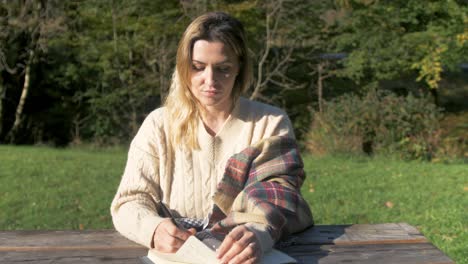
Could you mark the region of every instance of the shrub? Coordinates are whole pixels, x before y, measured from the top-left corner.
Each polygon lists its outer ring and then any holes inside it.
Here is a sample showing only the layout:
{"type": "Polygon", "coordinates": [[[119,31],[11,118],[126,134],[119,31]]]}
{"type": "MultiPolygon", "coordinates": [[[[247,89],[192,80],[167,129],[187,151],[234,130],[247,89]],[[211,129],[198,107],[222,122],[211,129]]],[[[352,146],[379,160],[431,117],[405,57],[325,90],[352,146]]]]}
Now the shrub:
{"type": "Polygon", "coordinates": [[[417,98],[411,94],[405,97],[399,96],[387,91],[373,89],[363,96],[359,96],[355,94],[347,94],[325,103],[323,113],[314,113],[312,125],[306,137],[306,147],[313,153],[319,154],[332,153],[392,153],[396,152],[403,157],[411,159],[420,158],[432,158],[440,142],[440,136],[439,121],[442,115],[440,109],[433,104],[428,97],[417,98]]]}

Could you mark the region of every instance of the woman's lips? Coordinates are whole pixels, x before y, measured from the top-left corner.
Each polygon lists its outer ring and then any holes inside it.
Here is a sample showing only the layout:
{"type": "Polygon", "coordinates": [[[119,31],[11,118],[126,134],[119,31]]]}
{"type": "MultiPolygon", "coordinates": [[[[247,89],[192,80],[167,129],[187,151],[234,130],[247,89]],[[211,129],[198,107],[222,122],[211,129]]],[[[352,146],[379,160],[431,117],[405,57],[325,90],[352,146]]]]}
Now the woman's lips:
{"type": "Polygon", "coordinates": [[[221,92],[217,90],[207,90],[202,92],[206,93],[204,94],[211,95],[215,95],[221,92]]]}

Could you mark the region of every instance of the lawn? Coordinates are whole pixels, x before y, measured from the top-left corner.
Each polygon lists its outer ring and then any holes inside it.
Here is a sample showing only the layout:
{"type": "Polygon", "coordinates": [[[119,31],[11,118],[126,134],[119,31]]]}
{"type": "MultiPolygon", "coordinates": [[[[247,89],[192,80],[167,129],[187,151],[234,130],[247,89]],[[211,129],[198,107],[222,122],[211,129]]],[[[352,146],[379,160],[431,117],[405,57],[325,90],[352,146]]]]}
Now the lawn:
{"type": "Polygon", "coordinates": [[[44,147],[16,147],[0,145],[0,230],[27,229],[48,229],[111,228],[111,219],[109,215],[109,206],[118,185],[125,163],[126,158],[124,150],[104,150],[56,149],[44,147]]]}
{"type": "MultiPolygon", "coordinates": [[[[462,163],[454,164],[407,162],[392,159],[357,157],[313,157],[305,155],[304,160],[308,177],[303,187],[303,194],[310,203],[317,224],[383,223],[388,222],[406,222],[417,227],[437,246],[458,263],[468,263],[468,166],[462,163]]],[[[94,150],[90,149],[56,149],[44,147],[17,147],[0,145],[0,230],[31,229],[88,229],[111,228],[112,224],[109,214],[109,206],[120,179],[126,159],[126,151],[122,149],[94,150]]]]}
{"type": "Polygon", "coordinates": [[[391,159],[359,157],[332,157],[316,158],[304,156],[305,166],[308,177],[303,187],[303,194],[311,206],[316,222],[322,224],[406,222],[416,227],[433,243],[458,263],[468,263],[468,164],[438,164],[423,162],[407,162],[391,159]]]}

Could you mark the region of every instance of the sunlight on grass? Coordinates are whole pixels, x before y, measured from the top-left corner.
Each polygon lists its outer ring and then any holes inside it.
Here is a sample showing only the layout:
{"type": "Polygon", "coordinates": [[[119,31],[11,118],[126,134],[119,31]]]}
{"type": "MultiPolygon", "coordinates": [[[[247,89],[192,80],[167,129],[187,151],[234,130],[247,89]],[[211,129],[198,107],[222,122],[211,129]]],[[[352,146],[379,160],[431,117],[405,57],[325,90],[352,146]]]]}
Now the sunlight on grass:
{"type": "Polygon", "coordinates": [[[55,149],[43,147],[18,147],[0,146],[0,209],[0,229],[78,229],[80,226],[84,228],[108,228],[112,227],[109,211],[110,202],[117,187],[125,162],[125,151],[104,151],[55,149]]]}
{"type": "MultiPolygon", "coordinates": [[[[458,263],[468,263],[468,254],[465,249],[468,244],[468,189],[468,167],[465,163],[451,164],[416,162],[405,162],[393,159],[357,157],[313,157],[305,155],[304,159],[307,178],[302,191],[311,206],[317,224],[387,223],[394,222],[406,222],[416,227],[433,243],[458,263]]],[[[113,228],[109,212],[110,203],[119,183],[126,159],[126,149],[101,150],[85,149],[55,149],[44,147],[22,147],[0,146],[0,230],[35,229],[90,229],[113,228]]]]}
{"type": "Polygon", "coordinates": [[[461,164],[436,164],[416,162],[407,162],[378,158],[339,158],[335,157],[317,158],[306,156],[305,161],[306,171],[308,176],[303,188],[303,194],[311,205],[317,224],[383,223],[394,222],[406,222],[417,227],[429,240],[459,263],[468,263],[468,255],[465,250],[468,243],[468,215],[466,209],[468,205],[468,192],[463,189],[468,183],[468,174],[467,165],[461,164]],[[313,185],[313,193],[309,190],[313,185]]]}

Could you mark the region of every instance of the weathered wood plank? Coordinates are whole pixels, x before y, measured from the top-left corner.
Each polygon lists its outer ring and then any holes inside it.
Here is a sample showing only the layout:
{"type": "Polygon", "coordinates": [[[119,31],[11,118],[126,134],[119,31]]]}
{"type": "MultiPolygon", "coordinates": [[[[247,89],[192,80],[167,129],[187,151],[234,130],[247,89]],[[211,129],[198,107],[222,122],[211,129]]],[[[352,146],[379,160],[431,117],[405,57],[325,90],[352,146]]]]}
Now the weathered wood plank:
{"type": "Polygon", "coordinates": [[[74,230],[62,231],[40,231],[0,231],[0,251],[14,251],[43,250],[53,250],[84,249],[114,249],[141,248],[143,247],[125,238],[114,230],[94,230],[78,231],[74,230]]]}
{"type": "Polygon", "coordinates": [[[284,250],[288,254],[297,259],[299,263],[307,264],[312,263],[324,264],[341,263],[350,263],[375,264],[373,263],[386,264],[394,263],[409,264],[427,263],[436,264],[451,264],[455,263],[434,246],[429,243],[412,243],[410,244],[383,244],[371,245],[367,244],[355,245],[299,245],[288,248],[284,250]]]}
{"type": "Polygon", "coordinates": [[[141,248],[139,249],[129,249],[119,250],[115,249],[97,250],[64,250],[52,251],[48,250],[44,251],[22,251],[0,252],[0,263],[5,264],[32,263],[37,264],[68,264],[72,263],[89,264],[98,264],[102,263],[111,264],[141,264],[139,257],[147,255],[147,250],[141,248]]]}
{"type": "MultiPolygon", "coordinates": [[[[88,230],[84,231],[0,231],[0,251],[5,250],[28,250],[31,248],[47,250],[57,248],[69,249],[78,248],[86,249],[111,248],[137,248],[141,246],[123,237],[113,230],[88,230]]],[[[293,236],[291,241],[295,244],[370,244],[393,243],[423,243],[428,241],[417,229],[405,223],[399,224],[371,224],[349,225],[319,225],[304,232],[297,236],[293,236]]]]}
{"type": "MultiPolygon", "coordinates": [[[[379,263],[383,264],[392,263],[412,264],[421,263],[429,263],[452,264],[454,263],[435,247],[428,243],[414,244],[393,244],[369,245],[296,245],[284,251],[295,258],[301,263],[317,263],[321,264],[342,263],[379,263]]],[[[0,252],[0,263],[32,263],[39,264],[54,263],[58,264],[79,263],[114,263],[118,264],[122,263],[139,263],[138,257],[146,255],[146,249],[131,249],[111,250],[89,250],[27,251],[0,252]]]]}
{"type": "Polygon", "coordinates": [[[299,234],[291,237],[289,242],[293,244],[304,244],[308,245],[319,244],[335,244],[339,245],[354,244],[384,244],[407,243],[424,243],[429,241],[416,229],[405,223],[398,224],[390,223],[388,224],[368,224],[346,225],[318,225],[299,234]]]}
{"type": "MultiPolygon", "coordinates": [[[[292,237],[290,246],[282,249],[303,263],[384,263],[442,263],[453,263],[445,254],[428,242],[417,229],[405,223],[397,224],[351,225],[320,225],[292,237]]],[[[114,230],[88,230],[86,231],[0,231],[0,263],[133,263],[140,263],[138,258],[147,254],[147,249],[123,237],[114,230]]]]}

